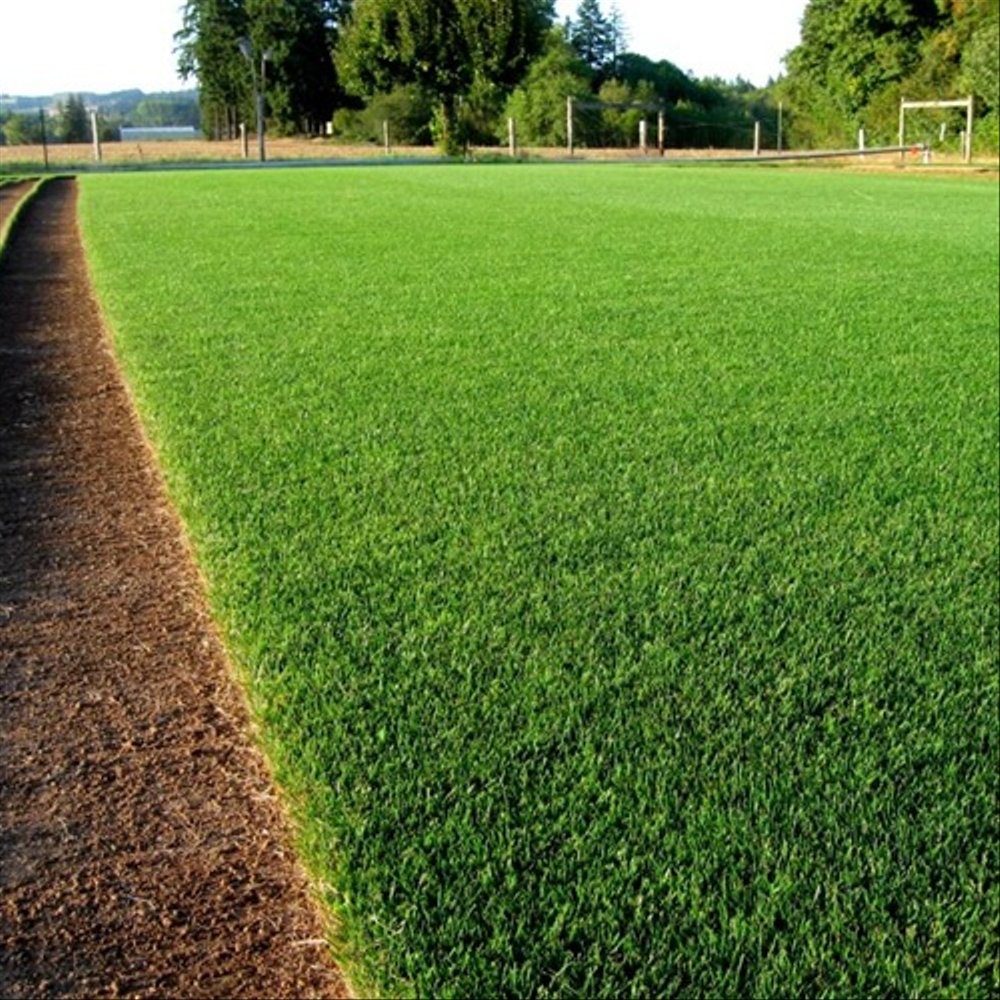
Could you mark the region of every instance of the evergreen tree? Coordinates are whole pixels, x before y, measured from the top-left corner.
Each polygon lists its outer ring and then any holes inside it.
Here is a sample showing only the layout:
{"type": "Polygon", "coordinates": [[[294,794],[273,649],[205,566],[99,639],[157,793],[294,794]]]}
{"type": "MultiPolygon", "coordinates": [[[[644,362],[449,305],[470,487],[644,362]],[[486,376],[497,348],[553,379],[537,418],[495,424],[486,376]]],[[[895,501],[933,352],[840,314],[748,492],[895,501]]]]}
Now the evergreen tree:
{"type": "Polygon", "coordinates": [[[620,57],[626,52],[628,43],[628,29],[623,15],[617,3],[613,3],[608,20],[610,51],[610,72],[613,77],[618,77],[620,68],[620,57]]]}
{"type": "Polygon", "coordinates": [[[183,27],[176,37],[179,70],[183,78],[198,78],[204,130],[216,136],[233,135],[239,122],[254,120],[253,94],[261,69],[261,54],[268,52],[265,95],[269,119],[280,132],[311,131],[329,119],[340,95],[331,54],[337,33],[351,7],[351,0],[185,0],[183,27]],[[240,39],[250,38],[253,54],[249,64],[240,49],[240,39]]]}
{"type": "Polygon", "coordinates": [[[269,52],[271,57],[266,69],[267,77],[266,97],[269,117],[280,132],[315,132],[322,123],[330,120],[341,93],[338,86],[332,55],[337,29],[351,5],[343,0],[245,0],[250,35],[256,52],[269,52]]]}
{"type": "Polygon", "coordinates": [[[612,23],[603,16],[598,0],[582,0],[576,12],[576,19],[570,22],[570,42],[582,61],[594,71],[600,73],[611,67],[614,58],[616,40],[612,23]]]}
{"type": "Polygon", "coordinates": [[[90,120],[82,95],[68,95],[66,103],[59,102],[57,113],[56,135],[62,142],[71,143],[81,143],[89,141],[91,137],[90,120]]]}
{"type": "Polygon", "coordinates": [[[234,137],[239,121],[253,120],[252,84],[244,59],[239,49],[239,40],[248,34],[249,27],[243,0],[186,0],[181,30],[175,36],[179,75],[186,80],[194,77],[198,80],[202,130],[212,138],[234,137]]]}

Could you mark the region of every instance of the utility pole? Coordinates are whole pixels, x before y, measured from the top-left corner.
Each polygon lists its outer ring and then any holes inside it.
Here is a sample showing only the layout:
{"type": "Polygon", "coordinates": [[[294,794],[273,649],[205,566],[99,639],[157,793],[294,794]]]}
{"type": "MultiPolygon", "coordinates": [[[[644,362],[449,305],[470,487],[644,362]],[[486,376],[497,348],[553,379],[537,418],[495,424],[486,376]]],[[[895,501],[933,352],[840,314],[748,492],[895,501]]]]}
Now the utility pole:
{"type": "Polygon", "coordinates": [[[238,40],[239,50],[249,62],[254,93],[257,121],[258,145],[258,157],[260,162],[265,162],[266,158],[265,133],[265,100],[266,78],[266,64],[272,57],[272,49],[264,49],[261,53],[260,69],[259,78],[255,69],[253,44],[249,37],[244,36],[238,40]]]}

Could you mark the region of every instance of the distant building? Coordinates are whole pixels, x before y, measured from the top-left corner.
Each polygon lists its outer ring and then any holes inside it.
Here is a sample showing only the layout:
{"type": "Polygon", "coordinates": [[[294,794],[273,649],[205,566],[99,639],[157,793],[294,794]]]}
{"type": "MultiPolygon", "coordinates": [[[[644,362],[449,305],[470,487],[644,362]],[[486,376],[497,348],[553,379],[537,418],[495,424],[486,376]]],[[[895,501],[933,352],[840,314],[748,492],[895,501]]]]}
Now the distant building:
{"type": "Polygon", "coordinates": [[[120,132],[122,142],[137,141],[156,141],[189,140],[199,138],[200,134],[198,130],[191,126],[163,126],[161,127],[121,127],[120,132]]]}

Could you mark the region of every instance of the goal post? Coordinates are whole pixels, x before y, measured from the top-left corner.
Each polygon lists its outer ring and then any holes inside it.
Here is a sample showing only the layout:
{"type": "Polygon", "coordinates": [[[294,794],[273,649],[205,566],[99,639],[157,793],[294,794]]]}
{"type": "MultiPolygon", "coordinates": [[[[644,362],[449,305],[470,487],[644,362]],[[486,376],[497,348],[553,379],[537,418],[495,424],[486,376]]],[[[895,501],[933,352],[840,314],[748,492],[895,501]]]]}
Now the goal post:
{"type": "Polygon", "coordinates": [[[908,110],[951,108],[964,108],[966,112],[966,127],[962,152],[964,163],[970,163],[972,158],[974,99],[971,95],[966,98],[946,100],[912,101],[901,99],[899,117],[899,146],[903,147],[905,143],[905,115],[908,110]]]}

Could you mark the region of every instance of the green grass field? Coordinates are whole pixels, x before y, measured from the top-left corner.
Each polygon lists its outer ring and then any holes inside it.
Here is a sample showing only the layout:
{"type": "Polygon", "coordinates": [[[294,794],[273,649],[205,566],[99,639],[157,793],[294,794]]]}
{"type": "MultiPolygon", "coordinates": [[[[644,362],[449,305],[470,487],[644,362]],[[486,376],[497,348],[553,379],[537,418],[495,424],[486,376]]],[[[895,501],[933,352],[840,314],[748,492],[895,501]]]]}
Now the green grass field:
{"type": "Polygon", "coordinates": [[[773,169],[456,167],[86,177],[81,208],[92,270],[139,405],[204,568],[214,608],[248,684],[279,774],[304,824],[303,851],[342,922],[350,969],[371,988],[428,995],[995,995],[1000,985],[998,950],[998,193],[995,183],[773,169]]]}

